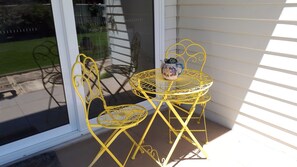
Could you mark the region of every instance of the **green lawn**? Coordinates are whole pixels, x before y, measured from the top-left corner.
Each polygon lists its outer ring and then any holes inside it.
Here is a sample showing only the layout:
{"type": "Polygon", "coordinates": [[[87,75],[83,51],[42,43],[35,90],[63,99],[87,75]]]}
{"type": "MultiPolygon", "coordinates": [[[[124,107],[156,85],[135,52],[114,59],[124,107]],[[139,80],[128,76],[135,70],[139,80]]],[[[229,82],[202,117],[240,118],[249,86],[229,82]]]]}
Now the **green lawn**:
{"type": "MultiPolygon", "coordinates": [[[[38,68],[33,59],[32,52],[34,47],[40,44],[45,41],[51,41],[56,42],[55,37],[50,37],[44,38],[29,40],[19,41],[14,42],[0,43],[0,76],[3,75],[25,71],[38,68]]],[[[107,36],[106,32],[95,32],[97,33],[79,34],[78,37],[79,44],[83,37],[89,37],[93,45],[93,49],[84,50],[80,47],[80,52],[86,53],[86,54],[95,58],[95,59],[99,59],[107,55],[106,51],[108,47],[107,36]]]]}
{"type": "Polygon", "coordinates": [[[0,59],[1,57],[0,66],[0,75],[17,72],[20,71],[28,70],[37,68],[37,66],[34,61],[32,56],[32,52],[34,47],[40,44],[44,41],[49,40],[55,42],[53,37],[49,38],[46,38],[30,40],[13,42],[3,43],[0,44],[0,59]]]}
{"type": "Polygon", "coordinates": [[[97,33],[94,33],[78,34],[78,43],[80,46],[80,52],[92,57],[96,60],[102,59],[103,58],[109,55],[108,48],[108,43],[107,32],[101,32],[97,33]],[[85,37],[89,38],[92,43],[92,49],[84,49],[81,45],[82,41],[84,37],[85,37]]]}

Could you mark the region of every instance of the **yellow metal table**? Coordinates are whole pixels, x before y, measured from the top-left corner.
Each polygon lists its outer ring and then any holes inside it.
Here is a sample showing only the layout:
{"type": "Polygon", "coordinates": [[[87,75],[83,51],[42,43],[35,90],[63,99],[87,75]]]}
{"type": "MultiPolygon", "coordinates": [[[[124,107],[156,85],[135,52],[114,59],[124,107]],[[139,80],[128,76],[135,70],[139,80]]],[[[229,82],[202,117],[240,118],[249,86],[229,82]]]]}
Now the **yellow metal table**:
{"type": "Polygon", "coordinates": [[[144,132],[134,153],[131,158],[134,159],[136,155],[139,150],[146,152],[152,158],[161,166],[166,166],[180,139],[183,138],[185,139],[202,151],[202,152],[207,159],[207,154],[195,137],[191,132],[187,126],[195,110],[195,107],[200,97],[206,93],[213,83],[213,79],[207,74],[196,70],[189,69],[185,69],[178,79],[173,81],[165,80],[162,76],[161,69],[153,69],[134,74],[131,78],[129,82],[132,88],[133,93],[138,96],[147,99],[156,111],[154,113],[147,127],[144,132]],[[158,153],[155,149],[148,145],[143,144],[145,138],[149,130],[157,115],[159,115],[162,119],[173,132],[177,136],[166,158],[161,160],[158,153]],[[163,103],[166,103],[178,120],[182,126],[182,130],[176,131],[168,121],[160,110],[163,103]],[[185,120],[183,120],[171,103],[178,102],[184,102],[189,100],[194,100],[195,102],[190,109],[189,114],[185,120]],[[187,132],[190,137],[183,135],[184,132],[187,132]],[[155,104],[154,101],[159,101],[158,105],[155,104]]]}

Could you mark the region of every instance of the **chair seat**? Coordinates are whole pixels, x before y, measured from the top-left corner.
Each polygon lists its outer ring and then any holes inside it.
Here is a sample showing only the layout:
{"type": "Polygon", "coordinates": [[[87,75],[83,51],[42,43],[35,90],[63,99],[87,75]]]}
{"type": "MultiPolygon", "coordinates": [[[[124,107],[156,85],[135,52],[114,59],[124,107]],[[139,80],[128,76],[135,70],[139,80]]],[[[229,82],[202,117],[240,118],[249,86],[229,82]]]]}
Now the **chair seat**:
{"type": "Polygon", "coordinates": [[[148,113],[146,109],[143,107],[139,105],[129,104],[125,104],[127,105],[111,106],[110,106],[105,110],[98,116],[97,121],[99,125],[110,129],[127,128],[135,126],[141,122],[143,120],[144,120],[148,113]]]}
{"type": "Polygon", "coordinates": [[[114,65],[110,65],[104,68],[105,70],[106,71],[110,73],[114,73],[126,75],[130,74],[131,70],[132,69],[130,65],[124,65],[116,64],[112,64],[114,65]]]}
{"type": "MultiPolygon", "coordinates": [[[[206,94],[199,98],[199,99],[197,103],[197,104],[201,104],[206,103],[209,101],[210,101],[211,97],[208,92],[207,94],[206,92],[206,94]]],[[[185,99],[189,99],[187,100],[182,101],[178,104],[193,104],[195,99],[196,98],[189,97],[187,97],[192,95],[184,95],[187,96],[183,98],[185,99]]]]}
{"type": "Polygon", "coordinates": [[[45,77],[48,77],[45,79],[47,79],[49,83],[54,84],[63,84],[63,80],[61,72],[54,72],[50,74],[49,74],[45,77]]]}

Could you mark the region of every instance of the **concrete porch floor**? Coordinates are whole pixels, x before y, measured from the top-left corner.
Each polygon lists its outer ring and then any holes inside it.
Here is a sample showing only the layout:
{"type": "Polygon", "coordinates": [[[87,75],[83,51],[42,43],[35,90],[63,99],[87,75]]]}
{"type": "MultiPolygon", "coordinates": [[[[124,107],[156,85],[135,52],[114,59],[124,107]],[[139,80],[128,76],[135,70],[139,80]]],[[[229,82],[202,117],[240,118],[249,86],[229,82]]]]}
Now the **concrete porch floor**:
{"type": "MultiPolygon", "coordinates": [[[[289,154],[285,151],[279,150],[266,144],[255,139],[249,134],[243,133],[239,130],[231,130],[224,127],[211,121],[207,121],[209,139],[209,143],[204,144],[205,140],[203,133],[195,133],[198,140],[209,155],[208,159],[195,155],[199,151],[190,144],[183,140],[180,141],[170,161],[169,166],[186,167],[198,166],[209,167],[261,167],[265,166],[276,167],[280,166],[285,167],[297,167],[297,150],[291,149],[295,154],[289,154]]],[[[92,138],[90,137],[72,144],[68,144],[61,148],[55,150],[62,167],[85,167],[89,165],[99,150],[99,144],[92,138]]],[[[25,96],[18,96],[9,100],[2,100],[0,103],[1,115],[0,120],[5,120],[23,116],[30,113],[39,111],[47,105],[48,97],[44,91],[29,92],[32,93],[25,96]],[[11,111],[19,111],[19,107],[26,107],[20,109],[23,113],[16,114],[11,111]],[[40,99],[27,98],[34,93],[33,97],[37,97],[40,99]],[[17,104],[27,104],[23,106],[14,105],[17,104]],[[26,101],[31,99],[34,104],[26,101]],[[31,106],[36,106],[33,110],[31,106]],[[18,108],[14,110],[10,107],[18,108]],[[45,104],[39,102],[45,102],[45,104]]],[[[146,142],[157,148],[161,158],[166,156],[171,146],[168,142],[168,129],[161,119],[157,118],[150,131],[147,137],[146,142]]],[[[148,155],[139,153],[134,160],[128,160],[126,167],[151,167],[158,166],[148,155]]],[[[121,136],[111,147],[111,150],[123,159],[131,145],[125,136],[121,136]]],[[[149,117],[138,126],[129,130],[136,140],[139,140],[149,120],[149,117]]],[[[117,166],[108,154],[105,153],[94,166],[112,167],[117,166]]],[[[111,86],[117,87],[117,84],[110,84],[113,78],[108,78],[104,80],[111,86]]],[[[110,132],[106,132],[107,133],[101,135],[105,140],[110,132]]],[[[194,127],[198,125],[191,122],[190,127],[194,127]]],[[[32,88],[32,86],[27,86],[26,88],[32,88]]]]}
{"type": "MultiPolygon", "coordinates": [[[[286,153],[275,150],[257,141],[250,137],[224,127],[209,120],[207,122],[209,141],[206,145],[205,140],[204,133],[194,133],[200,143],[209,155],[208,159],[205,159],[203,155],[192,145],[182,139],[175,150],[168,166],[181,167],[193,167],[197,166],[210,167],[261,167],[265,166],[276,167],[280,166],[291,167],[297,167],[297,158],[295,157],[287,156],[286,153]]],[[[57,155],[63,167],[85,167],[89,165],[99,150],[99,145],[93,138],[89,138],[56,150],[57,155]]],[[[168,129],[161,119],[162,118],[157,117],[146,139],[146,143],[151,145],[158,150],[160,157],[166,157],[167,154],[171,146],[168,142],[168,129]]],[[[116,156],[123,160],[128,152],[131,144],[123,134],[115,141],[111,147],[116,156]]],[[[135,160],[129,159],[126,165],[128,167],[153,167],[158,166],[148,155],[144,154],[138,153],[135,160]]],[[[102,157],[98,160],[94,166],[99,167],[116,167],[116,164],[107,153],[104,153],[102,157]]],[[[149,120],[150,116],[138,126],[129,130],[130,134],[139,140],[149,120]]],[[[189,127],[195,127],[198,125],[194,122],[190,122],[189,127]]],[[[101,135],[105,140],[110,132],[107,132],[101,135]]]]}

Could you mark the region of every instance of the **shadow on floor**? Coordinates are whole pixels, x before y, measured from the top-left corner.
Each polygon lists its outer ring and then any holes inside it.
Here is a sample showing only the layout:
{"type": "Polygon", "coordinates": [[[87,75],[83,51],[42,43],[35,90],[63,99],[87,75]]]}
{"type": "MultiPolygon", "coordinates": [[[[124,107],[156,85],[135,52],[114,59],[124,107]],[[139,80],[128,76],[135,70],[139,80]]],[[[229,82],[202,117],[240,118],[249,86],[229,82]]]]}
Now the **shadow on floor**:
{"type": "MultiPolygon", "coordinates": [[[[56,150],[58,156],[63,167],[74,167],[72,166],[83,167],[88,166],[95,156],[99,150],[99,144],[92,138],[88,138],[88,139],[75,143],[63,148],[56,150]]],[[[157,117],[148,134],[145,142],[151,145],[155,148],[157,148],[160,157],[166,157],[167,154],[172,145],[168,141],[168,129],[165,123],[161,119],[160,117],[157,117]]],[[[200,157],[199,151],[195,147],[184,140],[181,140],[178,145],[171,158],[169,166],[177,166],[182,161],[194,161],[192,160],[204,161],[206,158],[200,157]]],[[[131,146],[130,141],[122,134],[111,146],[110,148],[120,160],[124,160],[131,146]]],[[[128,167],[152,167],[159,166],[146,154],[138,153],[135,160],[129,159],[126,165],[128,167]]],[[[229,131],[230,130],[210,121],[207,122],[209,141],[210,142],[215,139],[229,131]]],[[[139,140],[141,136],[151,117],[151,115],[136,127],[129,130],[130,134],[137,140],[139,140]]],[[[112,167],[117,166],[110,156],[105,152],[102,157],[98,160],[94,166],[99,167],[104,166],[108,167],[112,167]]],[[[204,145],[205,139],[204,133],[194,133],[201,145],[204,145]]],[[[101,134],[101,138],[105,140],[111,132],[105,132],[107,133],[101,134]]],[[[189,127],[195,127],[198,125],[194,122],[190,122],[189,127]]],[[[166,110],[164,113],[168,111],[166,110]]]]}
{"type": "Polygon", "coordinates": [[[17,140],[32,136],[33,135],[49,130],[69,123],[68,118],[67,109],[65,105],[64,106],[52,108],[50,109],[38,112],[32,114],[6,121],[0,123],[0,132],[1,130],[0,139],[0,146],[4,145],[17,140]],[[12,129],[8,131],[7,129],[12,129]]]}

